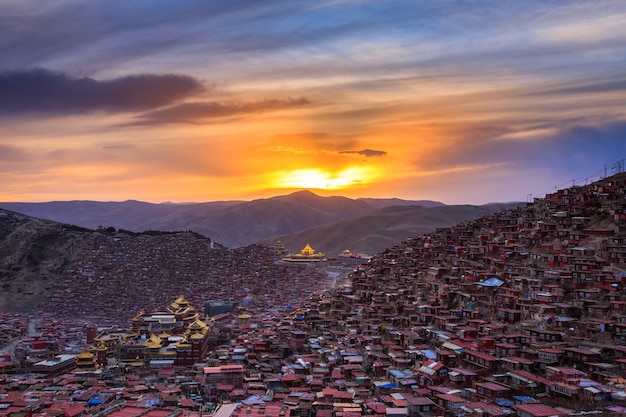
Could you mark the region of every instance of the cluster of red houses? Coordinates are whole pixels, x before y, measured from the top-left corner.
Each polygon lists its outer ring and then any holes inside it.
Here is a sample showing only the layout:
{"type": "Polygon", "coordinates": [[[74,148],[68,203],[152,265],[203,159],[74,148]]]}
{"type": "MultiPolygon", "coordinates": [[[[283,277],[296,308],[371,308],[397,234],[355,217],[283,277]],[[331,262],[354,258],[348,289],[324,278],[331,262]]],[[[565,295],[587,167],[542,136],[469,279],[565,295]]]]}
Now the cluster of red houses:
{"type": "Polygon", "coordinates": [[[407,240],[379,254],[351,274],[350,285],[311,298],[307,304],[275,324],[275,318],[252,317],[250,326],[242,329],[234,345],[213,352],[211,371],[205,374],[205,386],[210,394],[232,401],[243,401],[251,395],[263,399],[265,389],[297,408],[299,415],[316,415],[331,410],[334,415],[382,412],[402,415],[549,416],[584,412],[621,413],[625,412],[626,350],[624,343],[626,292],[625,234],[626,179],[621,175],[590,185],[561,190],[525,205],[407,240]],[[330,389],[340,394],[330,402],[326,396],[330,389]],[[251,384],[260,389],[250,392],[251,384]],[[220,365],[229,371],[218,372],[220,365]]]}
{"type": "MultiPolygon", "coordinates": [[[[24,412],[14,404],[20,387],[27,391],[17,402],[41,394],[66,380],[93,380],[89,398],[74,401],[84,415],[119,415],[163,410],[182,415],[248,416],[355,417],[499,416],[540,417],[592,414],[615,415],[626,414],[626,257],[626,176],[620,175],[589,185],[561,190],[533,202],[400,242],[352,270],[343,285],[297,294],[259,273],[259,281],[272,288],[264,294],[249,274],[241,286],[260,289],[235,302],[232,310],[200,318],[185,297],[178,298],[163,312],[138,314],[127,332],[135,335],[132,343],[123,343],[125,336],[111,331],[93,339],[92,359],[75,355],[71,379],[65,369],[56,377],[42,373],[20,385],[18,375],[0,379],[0,409],[24,412]],[[203,335],[206,345],[191,356],[178,360],[177,348],[188,343],[192,334],[203,335]],[[280,302],[283,289],[290,295],[280,302]],[[97,347],[106,349],[98,359],[97,347]],[[273,300],[264,306],[262,299],[273,300]]],[[[290,266],[290,276],[315,276],[326,267],[318,263],[309,267],[290,266]]],[[[72,361],[70,357],[59,357],[57,362],[72,361]]]]}

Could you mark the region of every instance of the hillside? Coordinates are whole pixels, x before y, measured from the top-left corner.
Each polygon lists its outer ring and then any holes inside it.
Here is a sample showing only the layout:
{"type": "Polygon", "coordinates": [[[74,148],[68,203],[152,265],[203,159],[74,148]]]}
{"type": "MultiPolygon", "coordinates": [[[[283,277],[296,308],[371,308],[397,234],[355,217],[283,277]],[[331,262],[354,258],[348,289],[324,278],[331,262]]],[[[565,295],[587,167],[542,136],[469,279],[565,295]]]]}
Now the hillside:
{"type": "Polygon", "coordinates": [[[438,228],[448,227],[514,206],[505,204],[499,205],[476,206],[467,205],[455,206],[434,206],[430,207],[414,206],[393,206],[384,208],[362,216],[343,220],[287,235],[276,236],[261,242],[265,244],[272,244],[279,239],[289,252],[299,252],[308,242],[317,250],[324,253],[329,257],[334,256],[346,249],[355,252],[373,255],[413,235],[435,231],[438,228]]]}
{"type": "Polygon", "coordinates": [[[141,310],[155,310],[165,300],[177,299],[182,293],[196,307],[202,309],[205,302],[212,299],[227,300],[236,303],[245,301],[248,306],[264,302],[269,294],[281,294],[285,301],[317,290],[321,282],[331,285],[332,281],[323,271],[312,270],[306,271],[275,262],[276,253],[272,248],[254,245],[233,249],[226,248],[201,235],[190,232],[119,232],[112,228],[95,231],[38,219],[0,209],[0,312],[47,313],[60,317],[86,320],[98,317],[99,321],[124,325],[141,310]],[[290,283],[275,289],[276,282],[290,283]]]}
{"type": "MultiPolygon", "coordinates": [[[[136,201],[114,202],[75,201],[40,203],[0,203],[0,207],[34,217],[95,229],[101,226],[138,232],[149,230],[171,231],[182,230],[190,230],[208,237],[228,247],[240,247],[255,243],[273,236],[285,235],[348,219],[352,219],[375,212],[381,208],[392,204],[411,206],[419,205],[445,207],[442,203],[427,201],[413,201],[393,199],[351,199],[337,196],[329,197],[321,197],[309,191],[300,191],[288,195],[250,201],[231,201],[185,204],[155,204],[136,201]]],[[[348,243],[352,240],[347,236],[348,243]]]]}
{"type": "MultiPolygon", "coordinates": [[[[228,286],[228,290],[238,297],[248,296],[247,277],[262,275],[272,277],[285,276],[287,267],[275,262],[276,254],[266,245],[249,245],[230,250],[211,239],[195,233],[154,231],[138,233],[117,230],[111,227],[97,231],[36,218],[0,209],[0,311],[25,311],[62,309],[73,314],[100,314],[104,305],[113,314],[121,317],[135,311],[137,305],[150,306],[164,294],[173,299],[179,294],[191,292],[199,301],[225,289],[224,284],[239,279],[242,283],[228,286]]],[[[287,227],[291,224],[313,224],[331,217],[339,220],[296,233],[277,235],[264,241],[270,245],[280,238],[290,252],[298,251],[307,243],[331,257],[346,249],[371,254],[383,253],[407,238],[436,230],[440,236],[451,226],[493,222],[492,215],[508,221],[508,225],[516,230],[521,223],[537,236],[552,233],[558,221],[564,222],[563,213],[575,212],[565,220],[586,219],[585,227],[612,231],[620,229],[607,210],[612,206],[596,201],[586,200],[571,209],[567,204],[571,194],[564,192],[551,197],[549,201],[508,211],[511,205],[463,206],[393,206],[371,211],[371,206],[363,202],[340,198],[321,198],[309,192],[247,203],[233,203],[229,209],[233,213],[221,213],[230,222],[237,222],[240,216],[249,216],[240,231],[257,222],[266,222],[272,228],[287,227]],[[553,217],[554,207],[558,207],[558,217],[553,217]]]]}
{"type": "MultiPolygon", "coordinates": [[[[247,265],[272,265],[275,255],[260,246],[250,245],[241,248],[242,255],[236,255],[238,249],[229,251],[211,239],[190,232],[121,232],[112,227],[97,231],[77,226],[40,219],[0,209],[0,311],[29,311],[61,308],[81,314],[97,314],[107,299],[114,299],[122,306],[151,303],[155,298],[154,291],[176,297],[179,292],[187,292],[189,286],[216,285],[230,274],[223,271],[239,270],[247,265]],[[178,275],[188,278],[171,280],[178,275]]],[[[429,231],[492,212],[497,207],[449,206],[431,207],[409,206],[394,206],[359,215],[372,209],[367,203],[341,198],[323,199],[309,192],[246,204],[235,204],[229,213],[223,213],[221,219],[231,225],[241,221],[238,234],[254,227],[255,221],[280,231],[299,224],[314,224],[331,218],[340,220],[283,238],[290,249],[299,250],[310,240],[317,249],[333,254],[347,248],[373,254],[413,234],[429,231]]],[[[136,202],[125,202],[122,207],[141,208],[143,204],[136,202]]],[[[124,208],[109,206],[114,214],[124,208]]],[[[86,204],[88,209],[99,204],[86,204]]],[[[114,314],[127,314],[126,309],[114,314]]],[[[185,212],[177,212],[174,216],[182,216],[185,212]]],[[[268,243],[272,244],[276,241],[269,238],[268,243]]],[[[200,291],[197,296],[207,293],[200,291]]]]}
{"type": "Polygon", "coordinates": [[[84,252],[88,248],[86,238],[93,232],[76,227],[34,218],[16,213],[0,210],[0,311],[27,311],[38,305],[45,297],[45,293],[63,270],[78,255],[84,252]]]}
{"type": "Polygon", "coordinates": [[[40,203],[0,203],[1,208],[38,218],[50,220],[61,223],[72,224],[91,229],[95,229],[101,226],[138,232],[149,230],[180,230],[203,229],[208,236],[213,230],[204,224],[207,220],[219,215],[230,207],[242,203],[238,201],[230,201],[189,204],[156,204],[130,200],[121,202],[75,201],[59,201],[40,203]]]}
{"type": "MultiPolygon", "coordinates": [[[[434,202],[423,202],[433,207],[416,206],[404,200],[397,206],[378,208],[396,200],[353,200],[342,197],[321,197],[309,192],[299,192],[290,195],[248,202],[222,202],[178,205],[168,204],[159,205],[132,201],[118,203],[92,202],[13,203],[4,205],[58,219],[58,222],[0,209],[0,311],[30,311],[76,298],[78,293],[90,287],[94,294],[84,294],[92,308],[81,304],[71,307],[88,313],[95,305],[95,298],[107,294],[120,294],[120,288],[151,285],[149,280],[159,275],[164,283],[184,269],[192,271],[214,270],[214,265],[200,265],[201,259],[222,259],[225,255],[218,255],[211,249],[199,259],[198,254],[207,250],[207,245],[223,248],[222,241],[246,251],[250,244],[263,241],[271,245],[276,241],[269,236],[280,236],[291,250],[298,251],[309,241],[317,249],[332,255],[346,248],[372,254],[414,234],[452,225],[491,212],[493,208],[465,206],[447,206],[434,202]],[[103,259],[94,257],[105,242],[114,251],[103,259]],[[114,282],[95,285],[91,280],[103,275],[115,277],[114,282]],[[115,249],[122,242],[137,254],[115,249]],[[201,235],[164,230],[189,230],[193,228],[201,235]],[[77,271],[90,281],[75,282],[77,271]],[[105,230],[95,231],[98,226],[105,226],[105,230]],[[120,262],[108,263],[111,258],[120,262]]],[[[186,286],[184,280],[164,284],[161,290],[171,292],[173,297],[186,286]]],[[[124,296],[131,298],[123,304],[133,305],[135,296],[132,291],[124,296]]]]}

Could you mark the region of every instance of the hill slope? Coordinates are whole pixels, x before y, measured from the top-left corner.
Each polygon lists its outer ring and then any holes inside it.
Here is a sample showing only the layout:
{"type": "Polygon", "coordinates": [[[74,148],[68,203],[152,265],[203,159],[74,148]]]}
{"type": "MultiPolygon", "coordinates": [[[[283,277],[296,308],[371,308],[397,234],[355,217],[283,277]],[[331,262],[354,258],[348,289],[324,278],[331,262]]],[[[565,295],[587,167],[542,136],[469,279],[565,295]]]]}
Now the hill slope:
{"type": "Polygon", "coordinates": [[[373,255],[411,236],[436,230],[438,228],[450,227],[456,224],[481,217],[513,206],[504,204],[500,205],[476,206],[467,205],[457,206],[436,206],[432,207],[410,206],[397,206],[387,207],[372,213],[328,224],[291,234],[278,236],[262,240],[263,244],[273,244],[276,240],[280,240],[289,252],[299,252],[308,242],[318,251],[323,252],[329,257],[335,256],[343,250],[348,249],[353,252],[365,253],[373,255]]]}
{"type": "Polygon", "coordinates": [[[32,309],[44,298],[49,283],[55,281],[55,277],[73,258],[76,254],[84,252],[87,246],[85,238],[93,232],[75,227],[38,219],[15,213],[0,210],[0,311],[26,311],[32,309]]]}
{"type": "Polygon", "coordinates": [[[173,300],[183,293],[195,308],[201,308],[206,301],[213,298],[237,303],[253,294],[264,300],[267,293],[280,294],[285,303],[289,303],[290,297],[299,297],[317,290],[320,282],[332,282],[320,271],[304,271],[274,262],[276,254],[272,248],[255,245],[234,249],[228,249],[198,234],[189,232],[120,232],[108,228],[97,231],[42,220],[11,212],[0,210],[0,311],[45,313],[64,318],[92,319],[97,316],[110,322],[125,325],[141,309],[152,311],[162,305],[163,300],[173,300]],[[282,280],[291,284],[273,288],[267,282],[282,280]]]}

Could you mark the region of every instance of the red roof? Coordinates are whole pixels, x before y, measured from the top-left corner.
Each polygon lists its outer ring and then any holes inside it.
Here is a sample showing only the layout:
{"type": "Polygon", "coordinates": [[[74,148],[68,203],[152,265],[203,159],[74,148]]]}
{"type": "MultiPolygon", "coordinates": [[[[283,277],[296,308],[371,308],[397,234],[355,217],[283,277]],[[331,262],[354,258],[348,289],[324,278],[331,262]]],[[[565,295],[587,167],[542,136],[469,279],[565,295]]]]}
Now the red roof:
{"type": "Polygon", "coordinates": [[[598,288],[609,291],[614,292],[612,291],[617,291],[617,287],[613,287],[613,286],[600,283],[597,283],[594,285],[598,288]]]}
{"type": "Polygon", "coordinates": [[[497,358],[491,355],[472,350],[469,350],[465,351],[466,354],[480,358],[486,361],[495,361],[498,359],[497,358]]]}
{"type": "Polygon", "coordinates": [[[334,395],[333,393],[333,398],[338,399],[351,399],[354,397],[353,393],[345,391],[335,391],[334,395]]]}
{"type": "Polygon", "coordinates": [[[194,401],[188,398],[184,398],[180,399],[180,406],[185,407],[193,407],[194,405],[194,401]]]}
{"type": "Polygon", "coordinates": [[[386,408],[387,408],[383,403],[375,402],[370,402],[366,404],[367,408],[371,409],[375,412],[380,414],[384,414],[386,412],[386,408]]]}
{"type": "Polygon", "coordinates": [[[73,417],[81,414],[85,412],[86,408],[82,405],[76,405],[76,406],[65,408],[64,413],[65,417],[73,417]]]}
{"type": "Polygon", "coordinates": [[[431,359],[432,360],[428,360],[421,365],[424,366],[425,366],[435,370],[438,370],[444,367],[444,365],[443,364],[431,359]]]}
{"type": "Polygon", "coordinates": [[[522,370],[513,370],[508,372],[510,373],[508,374],[515,375],[515,374],[520,376],[520,377],[544,384],[545,385],[550,385],[551,381],[543,377],[538,376],[526,371],[522,370]]]}
{"type": "Polygon", "coordinates": [[[465,402],[465,400],[459,396],[451,394],[437,394],[436,396],[441,399],[445,401],[448,401],[454,403],[458,403],[465,402]]]}
{"type": "Polygon", "coordinates": [[[493,382],[484,382],[480,383],[476,383],[476,386],[479,386],[492,391],[508,391],[511,389],[509,388],[504,386],[493,382]]]}
{"type": "Polygon", "coordinates": [[[540,403],[534,404],[516,405],[512,408],[523,411],[533,416],[538,417],[546,417],[562,415],[567,414],[567,413],[540,403]]]}

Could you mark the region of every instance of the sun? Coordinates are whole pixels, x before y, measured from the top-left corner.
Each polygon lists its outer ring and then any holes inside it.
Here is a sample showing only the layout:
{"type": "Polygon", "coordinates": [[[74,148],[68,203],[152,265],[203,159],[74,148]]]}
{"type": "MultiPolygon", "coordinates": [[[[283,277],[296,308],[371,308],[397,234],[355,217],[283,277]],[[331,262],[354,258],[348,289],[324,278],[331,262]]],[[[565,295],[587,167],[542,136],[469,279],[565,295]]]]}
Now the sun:
{"type": "Polygon", "coordinates": [[[276,176],[273,186],[277,188],[291,188],[314,189],[335,190],[342,189],[366,183],[376,176],[374,170],[369,167],[351,167],[335,173],[316,168],[310,169],[302,169],[279,173],[276,176]]]}

